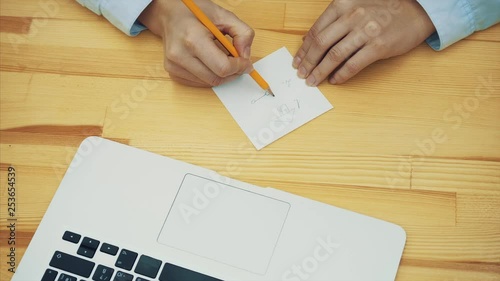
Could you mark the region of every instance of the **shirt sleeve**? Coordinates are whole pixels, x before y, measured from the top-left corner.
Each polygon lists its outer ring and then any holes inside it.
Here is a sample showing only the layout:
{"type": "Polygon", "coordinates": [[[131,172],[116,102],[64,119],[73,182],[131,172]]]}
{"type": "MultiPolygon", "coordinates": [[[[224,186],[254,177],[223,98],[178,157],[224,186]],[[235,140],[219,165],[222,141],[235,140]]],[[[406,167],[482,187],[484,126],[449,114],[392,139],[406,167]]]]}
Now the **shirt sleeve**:
{"type": "Polygon", "coordinates": [[[134,0],[130,1],[116,0],[75,0],[83,6],[94,12],[95,14],[104,16],[106,19],[116,27],[125,33],[130,36],[134,36],[140,33],[141,31],[147,28],[137,20],[142,11],[150,4],[152,0],[134,0]]]}
{"type": "Polygon", "coordinates": [[[432,21],[436,29],[436,33],[430,36],[426,41],[434,50],[441,50],[466,37],[477,31],[485,29],[499,22],[500,20],[500,0],[417,0],[427,13],[432,21]]]}

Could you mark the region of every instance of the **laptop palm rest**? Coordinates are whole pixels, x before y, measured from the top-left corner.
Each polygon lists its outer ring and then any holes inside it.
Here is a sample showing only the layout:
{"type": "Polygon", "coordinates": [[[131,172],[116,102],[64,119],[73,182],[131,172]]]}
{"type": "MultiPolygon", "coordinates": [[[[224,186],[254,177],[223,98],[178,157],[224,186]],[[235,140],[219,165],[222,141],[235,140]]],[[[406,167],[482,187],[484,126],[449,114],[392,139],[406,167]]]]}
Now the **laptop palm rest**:
{"type": "Polygon", "coordinates": [[[158,237],[158,242],[171,247],[258,274],[265,274],[284,225],[290,207],[289,203],[209,179],[190,174],[186,174],[158,237]]]}

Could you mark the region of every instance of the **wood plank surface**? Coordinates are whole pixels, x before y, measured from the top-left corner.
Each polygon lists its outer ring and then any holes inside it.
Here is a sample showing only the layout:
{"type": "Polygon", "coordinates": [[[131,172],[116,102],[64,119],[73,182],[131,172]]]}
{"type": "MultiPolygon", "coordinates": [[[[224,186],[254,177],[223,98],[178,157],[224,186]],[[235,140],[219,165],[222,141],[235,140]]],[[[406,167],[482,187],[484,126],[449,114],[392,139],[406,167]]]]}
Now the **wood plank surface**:
{"type": "MultiPolygon", "coordinates": [[[[126,36],[106,21],[73,1],[51,0],[1,0],[0,17],[0,280],[9,280],[12,276],[4,259],[9,251],[7,221],[7,172],[10,165],[17,169],[17,201],[16,258],[19,263],[80,142],[87,136],[96,135],[211,169],[221,174],[264,187],[272,187],[399,224],[407,231],[407,242],[396,280],[500,281],[500,24],[475,34],[440,52],[435,52],[424,43],[405,55],[375,63],[344,85],[321,84],[319,88],[336,108],[260,151],[255,149],[211,89],[190,88],[173,82],[163,68],[163,49],[161,40],[146,30],[136,37],[126,36]]],[[[293,54],[300,46],[302,37],[330,2],[325,0],[306,1],[282,0],[215,0],[218,4],[230,10],[255,29],[256,35],[252,49],[252,59],[256,61],[284,45],[293,54]]]]}

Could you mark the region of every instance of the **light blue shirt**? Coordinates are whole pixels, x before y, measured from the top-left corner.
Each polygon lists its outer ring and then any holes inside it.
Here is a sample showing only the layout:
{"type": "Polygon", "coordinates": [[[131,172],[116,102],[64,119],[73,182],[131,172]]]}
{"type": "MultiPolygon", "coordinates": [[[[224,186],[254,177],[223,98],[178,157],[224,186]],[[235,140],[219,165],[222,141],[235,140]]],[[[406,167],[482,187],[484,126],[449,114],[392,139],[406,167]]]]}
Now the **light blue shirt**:
{"type": "Polygon", "coordinates": [[[142,12],[153,0],[131,0],[127,1],[123,0],[75,0],[80,4],[89,9],[98,15],[102,15],[111,23],[116,27],[128,35],[133,36],[139,34],[142,30],[147,29],[137,19],[142,12]]]}
{"type": "Polygon", "coordinates": [[[499,22],[500,22],[500,0],[417,0],[427,13],[435,26],[436,32],[427,39],[427,43],[435,50],[441,50],[466,37],[477,31],[485,29],[499,22]]]}
{"type": "MultiPolygon", "coordinates": [[[[437,31],[427,39],[427,43],[435,50],[441,50],[466,37],[477,31],[485,29],[499,22],[500,22],[500,0],[417,0],[429,15],[437,31]]],[[[136,20],[142,12],[152,0],[134,0],[130,1],[118,0],[76,0],[81,4],[91,10],[98,15],[102,15],[109,20],[112,24],[125,33],[129,35],[134,36],[146,28],[136,20]]]]}

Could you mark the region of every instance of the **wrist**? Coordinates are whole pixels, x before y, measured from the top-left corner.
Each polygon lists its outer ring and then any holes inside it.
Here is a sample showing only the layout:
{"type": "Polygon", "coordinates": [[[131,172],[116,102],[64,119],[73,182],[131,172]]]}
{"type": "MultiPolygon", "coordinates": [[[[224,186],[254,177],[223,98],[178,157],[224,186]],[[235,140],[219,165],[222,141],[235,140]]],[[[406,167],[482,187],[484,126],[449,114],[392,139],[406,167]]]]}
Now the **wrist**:
{"type": "Polygon", "coordinates": [[[143,11],[137,19],[153,33],[163,38],[166,17],[164,16],[167,14],[168,0],[153,0],[143,11]]]}
{"type": "Polygon", "coordinates": [[[421,33],[421,37],[422,36],[426,38],[428,37],[435,32],[436,32],[436,28],[433,23],[427,12],[421,5],[417,0],[409,0],[409,4],[413,6],[415,11],[416,11],[417,15],[415,24],[417,24],[421,33]]]}

